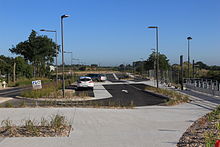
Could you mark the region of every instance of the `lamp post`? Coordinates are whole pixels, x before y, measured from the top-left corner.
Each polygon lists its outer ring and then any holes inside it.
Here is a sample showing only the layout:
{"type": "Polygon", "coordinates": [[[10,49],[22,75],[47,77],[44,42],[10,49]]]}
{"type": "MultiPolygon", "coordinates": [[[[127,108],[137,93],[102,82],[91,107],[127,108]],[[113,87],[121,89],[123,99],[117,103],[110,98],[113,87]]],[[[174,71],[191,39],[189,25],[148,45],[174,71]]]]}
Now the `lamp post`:
{"type": "MultiPolygon", "coordinates": [[[[63,53],[70,53],[71,55],[71,68],[72,66],[72,52],[63,51],[65,52],[63,53]]],[[[72,76],[72,68],[71,70],[71,78],[72,76]]]]}
{"type": "Polygon", "coordinates": [[[192,40],[192,38],[191,37],[187,37],[188,43],[188,78],[190,78],[190,40],[192,40]]]}
{"type": "Polygon", "coordinates": [[[63,19],[69,17],[69,15],[62,15],[61,18],[61,34],[62,48],[62,85],[63,99],[65,96],[65,86],[64,71],[64,41],[63,26],[63,19]]]}
{"type": "Polygon", "coordinates": [[[156,70],[155,72],[156,66],[156,53],[154,48],[150,49],[153,51],[154,57],[154,85],[156,85],[155,81],[156,77],[156,70]]]}
{"type": "Polygon", "coordinates": [[[159,63],[158,50],[158,46],[159,42],[158,44],[159,38],[159,37],[158,33],[159,35],[158,31],[158,27],[156,26],[149,26],[148,28],[156,29],[156,79],[157,83],[156,81],[157,85],[157,88],[159,88],[159,81],[158,77],[159,63]]]}
{"type": "Polygon", "coordinates": [[[55,39],[56,49],[55,47],[56,51],[56,83],[58,86],[58,64],[57,66],[58,62],[57,58],[58,56],[58,51],[57,38],[57,31],[55,30],[49,30],[41,29],[40,31],[48,32],[52,32],[55,33],[55,39]]]}

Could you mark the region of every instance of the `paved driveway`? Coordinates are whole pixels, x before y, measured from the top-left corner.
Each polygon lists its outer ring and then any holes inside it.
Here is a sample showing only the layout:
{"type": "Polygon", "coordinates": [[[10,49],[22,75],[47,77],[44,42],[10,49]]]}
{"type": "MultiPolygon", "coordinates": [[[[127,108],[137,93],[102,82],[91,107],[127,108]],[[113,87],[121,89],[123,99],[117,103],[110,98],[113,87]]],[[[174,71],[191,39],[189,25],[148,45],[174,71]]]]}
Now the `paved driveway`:
{"type": "Polygon", "coordinates": [[[4,147],[67,147],[77,146],[78,147],[110,147],[114,146],[121,147],[169,147],[176,146],[176,144],[183,133],[195,120],[211,110],[190,103],[176,106],[148,106],[132,109],[107,109],[85,108],[0,108],[0,121],[8,118],[19,124],[22,119],[31,119],[40,120],[41,117],[48,117],[57,113],[65,115],[69,119],[70,119],[74,129],[71,133],[69,137],[56,137],[44,138],[40,137],[26,138],[10,138],[0,139],[0,146],[4,147]]]}

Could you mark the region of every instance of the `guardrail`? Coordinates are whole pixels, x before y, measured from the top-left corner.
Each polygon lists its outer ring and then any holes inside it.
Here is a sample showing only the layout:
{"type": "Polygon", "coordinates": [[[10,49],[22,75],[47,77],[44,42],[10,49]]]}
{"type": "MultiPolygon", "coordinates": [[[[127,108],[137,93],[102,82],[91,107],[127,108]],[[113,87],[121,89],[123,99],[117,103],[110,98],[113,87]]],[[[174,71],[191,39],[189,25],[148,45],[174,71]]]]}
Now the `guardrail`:
{"type": "Polygon", "coordinates": [[[219,82],[215,80],[215,81],[207,79],[184,79],[184,86],[187,88],[197,91],[213,95],[218,96],[220,96],[220,84],[219,82]]]}

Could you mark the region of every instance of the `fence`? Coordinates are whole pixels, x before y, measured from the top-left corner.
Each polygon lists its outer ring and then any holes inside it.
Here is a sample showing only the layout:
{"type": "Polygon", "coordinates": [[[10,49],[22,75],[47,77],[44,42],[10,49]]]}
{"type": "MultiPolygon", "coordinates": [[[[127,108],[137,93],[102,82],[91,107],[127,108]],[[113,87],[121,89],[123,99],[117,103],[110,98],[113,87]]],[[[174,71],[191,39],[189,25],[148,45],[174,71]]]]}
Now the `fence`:
{"type": "MultiPolygon", "coordinates": [[[[160,81],[164,83],[179,83],[179,71],[174,71],[170,70],[164,71],[160,70],[158,73],[159,82],[160,81]]],[[[147,76],[151,78],[155,78],[155,71],[153,70],[148,70],[147,72],[147,76]]]]}
{"type": "Polygon", "coordinates": [[[220,84],[219,82],[215,80],[216,81],[205,79],[184,79],[184,86],[187,88],[198,91],[209,94],[217,96],[220,96],[220,84]]]}
{"type": "MultiPolygon", "coordinates": [[[[205,79],[195,78],[191,78],[189,79],[184,79],[184,85],[186,88],[201,92],[217,96],[220,96],[220,83],[216,80],[205,79]]],[[[158,73],[159,77],[159,81],[165,83],[179,83],[179,71],[174,71],[170,70],[168,71],[161,71],[158,73]]],[[[155,78],[155,74],[154,70],[148,70],[147,73],[148,77],[153,78],[155,78]]]]}

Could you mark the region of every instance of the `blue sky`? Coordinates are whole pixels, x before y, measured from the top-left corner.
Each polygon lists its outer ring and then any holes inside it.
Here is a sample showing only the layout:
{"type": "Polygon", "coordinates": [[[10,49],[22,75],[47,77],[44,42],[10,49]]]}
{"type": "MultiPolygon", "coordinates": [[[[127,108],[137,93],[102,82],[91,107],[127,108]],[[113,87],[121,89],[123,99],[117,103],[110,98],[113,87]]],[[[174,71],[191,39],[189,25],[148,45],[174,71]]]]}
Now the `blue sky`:
{"type": "MultiPolygon", "coordinates": [[[[169,58],[171,63],[179,63],[179,56],[184,54],[184,59],[187,60],[187,42],[186,38],[190,35],[193,39],[191,42],[191,60],[202,61],[210,65],[220,65],[220,11],[220,0],[1,0],[0,11],[0,19],[1,17],[0,30],[1,34],[0,41],[0,54],[8,56],[16,56],[9,53],[8,49],[20,42],[26,40],[32,29],[36,30],[41,35],[47,35],[54,39],[54,34],[41,32],[40,29],[53,29],[58,31],[58,42],[60,45],[60,16],[64,14],[68,14],[72,16],[65,19],[64,22],[65,45],[64,47],[66,51],[73,51],[73,58],[80,58],[83,63],[90,64],[113,65],[118,65],[122,63],[127,64],[142,58],[147,59],[151,52],[151,48],[155,48],[155,30],[145,28],[150,25],[155,25],[159,26],[159,51],[164,54],[169,58]]],[[[65,62],[70,64],[70,55],[66,54],[65,62]]],[[[59,56],[59,62],[62,60],[59,56]]]]}

